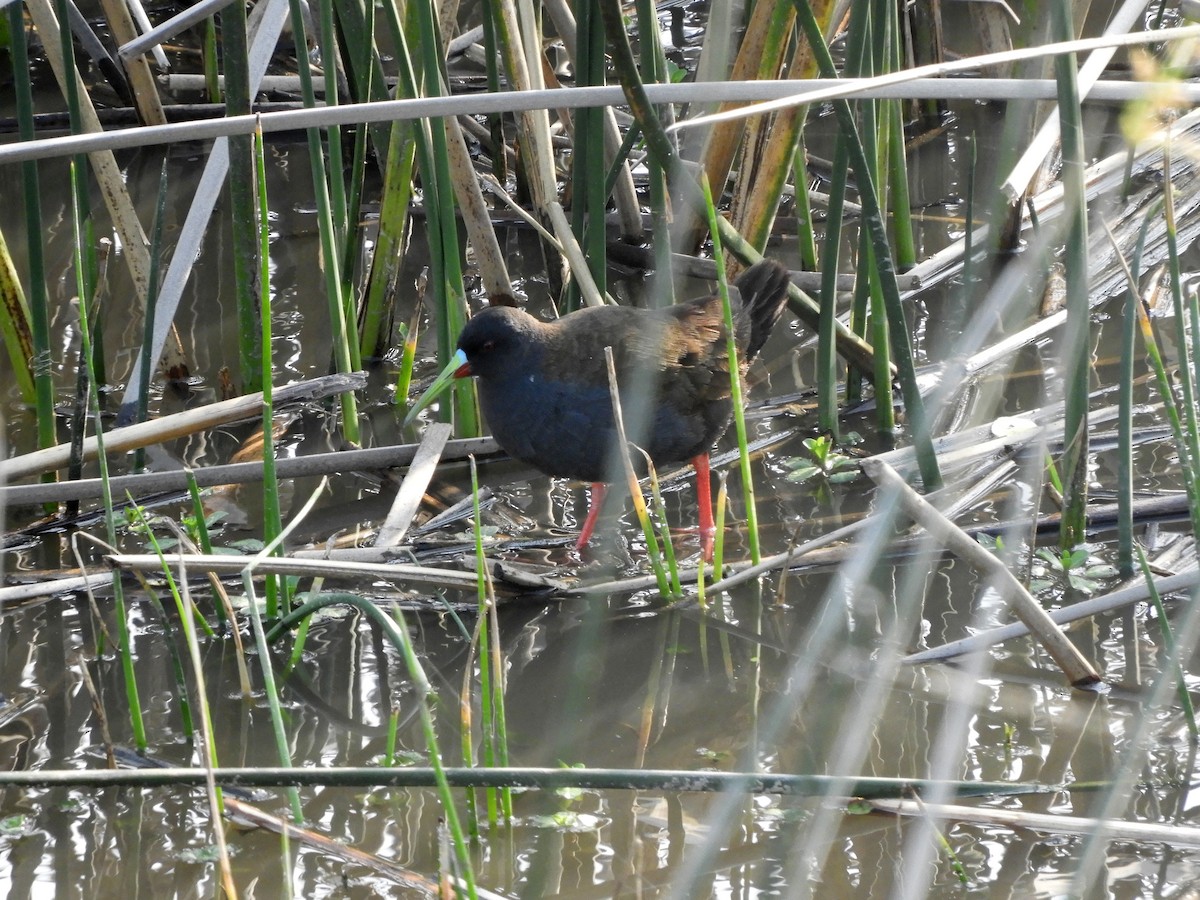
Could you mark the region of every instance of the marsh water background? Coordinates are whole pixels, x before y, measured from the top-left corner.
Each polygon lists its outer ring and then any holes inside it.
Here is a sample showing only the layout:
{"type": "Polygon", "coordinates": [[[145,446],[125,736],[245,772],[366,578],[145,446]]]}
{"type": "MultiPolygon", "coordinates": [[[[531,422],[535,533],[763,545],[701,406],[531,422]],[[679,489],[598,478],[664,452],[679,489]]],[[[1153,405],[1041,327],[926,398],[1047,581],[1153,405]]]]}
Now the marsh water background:
{"type": "MultiPolygon", "coordinates": [[[[1083,816],[1096,812],[1121,755],[1140,728],[1144,687],[1156,674],[1162,638],[1139,617],[1110,615],[1072,633],[1115,689],[1100,695],[1073,692],[1029,639],[1013,640],[965,666],[896,666],[895,651],[949,640],[1007,616],[967,567],[930,546],[880,564],[866,555],[737,590],[716,622],[690,607],[666,608],[651,592],[582,598],[505,595],[500,610],[512,763],[952,778],[1063,785],[1056,793],[988,799],[981,805],[1083,816]]],[[[820,799],[586,791],[575,793],[519,792],[512,825],[484,833],[474,849],[480,884],[501,894],[526,897],[729,896],[885,897],[928,884],[929,896],[1058,897],[1068,890],[1089,842],[1086,836],[957,823],[943,834],[964,873],[920,825],[876,814],[856,815],[820,799]]],[[[187,789],[8,790],[0,805],[0,890],[8,897],[207,896],[217,893],[210,823],[201,792],[187,789]]],[[[85,768],[103,765],[103,738],[78,670],[86,664],[108,709],[113,740],[128,745],[120,670],[111,648],[95,659],[96,623],[82,594],[0,610],[0,764],[5,768],[85,768]]],[[[302,661],[286,675],[283,690],[293,761],[308,766],[378,764],[390,711],[400,709],[402,749],[417,763],[426,759],[405,665],[365,620],[350,613],[314,623],[302,661]]],[[[483,516],[491,555],[599,581],[639,568],[645,554],[626,515],[580,561],[568,548],[582,510],[583,490],[502,461],[483,461],[480,477],[499,497],[483,516]],[[515,540],[558,538],[529,550],[515,540]]],[[[325,374],[330,353],[315,263],[319,249],[304,142],[277,138],[269,146],[276,383],[325,374]]],[[[305,822],[331,838],[422,872],[437,872],[437,799],[432,790],[304,788],[305,822]]],[[[773,406],[752,421],[757,435],[792,433],[754,462],[766,551],[783,550],[793,532],[821,534],[863,513],[871,497],[861,482],[821,490],[787,481],[787,463],[814,429],[811,415],[773,406]]],[[[219,209],[178,319],[193,366],[189,398],[169,392],[154,399],[159,412],[214,398],[219,367],[236,363],[227,216],[219,209]]],[[[248,896],[278,897],[283,876],[302,897],[411,896],[383,875],[260,830],[230,835],[235,877],[248,896]]],[[[473,597],[415,589],[404,605],[426,669],[440,694],[437,728],[444,748],[458,747],[459,710],[473,597]]],[[[964,105],[947,134],[913,155],[924,256],[959,233],[963,135],[986,132],[997,108],[964,105]]],[[[247,703],[238,695],[233,643],[220,633],[202,643],[219,758],[225,766],[277,763],[262,695],[247,703]]],[[[137,669],[155,760],[192,765],[195,751],[180,729],[165,641],[176,640],[143,596],[131,602],[137,669]]],[[[1162,713],[1151,757],[1124,812],[1147,822],[1192,822],[1194,752],[1178,715],[1162,713]]],[[[1109,842],[1100,880],[1108,897],[1190,896],[1200,881],[1196,851],[1161,844],[1109,842]]],[[[1052,335],[984,374],[958,417],[962,425],[1034,411],[1059,398],[1047,394],[1057,350],[1052,335]]],[[[43,198],[53,268],[57,377],[64,403],[73,390],[78,345],[66,268],[71,239],[64,194],[43,198]]],[[[341,529],[376,527],[386,514],[390,489],[371,476],[348,473],[336,480],[301,533],[318,544],[341,529]]],[[[768,344],[750,397],[758,402],[803,392],[812,363],[803,328],[789,319],[768,344]]],[[[168,154],[173,211],[186,208],[204,146],[127,153],[120,161],[148,219],[163,151],[168,154]]],[[[943,362],[957,335],[944,330],[968,300],[956,285],[910,308],[922,363],[943,362]]],[[[112,265],[105,341],[127,351],[109,360],[123,381],[141,334],[121,265],[112,265]]],[[[151,467],[223,463],[255,428],[250,424],[176,442],[151,458],[151,467]]],[[[73,563],[66,533],[49,533],[13,542],[2,564],[13,581],[73,563]]],[[[389,390],[394,359],[375,363],[364,403],[367,445],[404,440],[389,390]]],[[[523,299],[544,311],[548,291],[541,256],[529,232],[513,227],[502,239],[523,299]]],[[[302,410],[281,449],[298,455],[341,446],[327,407],[302,410]]],[[[7,453],[32,450],[35,432],[3,361],[0,368],[7,453]]],[[[260,501],[254,488],[220,495],[230,515],[217,543],[258,535],[260,501]]],[[[1173,449],[1154,442],[1137,449],[1137,490],[1172,490],[1173,449]]],[[[1029,511],[1030,497],[1018,486],[982,501],[972,514],[985,522],[1029,511]]],[[[668,492],[668,518],[694,528],[693,489],[677,480],[668,492]]],[[[417,541],[417,554],[468,543],[469,526],[460,523],[417,541]]],[[[453,500],[470,488],[464,465],[443,467],[432,492],[453,500]]],[[[1097,310],[1097,360],[1111,362],[1115,339],[1105,327],[1119,300],[1097,310]]],[[[10,534],[29,528],[38,510],[8,509],[4,525],[10,534]]],[[[18,252],[19,210],[5,202],[0,225],[18,252]]],[[[42,186],[66,188],[64,163],[43,163],[42,186]]],[[[866,413],[848,417],[872,449],[880,446],[866,413]]],[[[0,197],[18,194],[17,167],[2,167],[0,197]]],[[[255,801],[286,816],[283,792],[263,792],[255,801]]],[[[317,487],[304,478],[290,487],[294,506],[317,487]]],[[[768,252],[796,268],[786,239],[768,252]]],[[[432,344],[422,344],[422,373],[433,373],[432,344]]],[[[185,516],[185,505],[170,500],[156,512],[185,516]]],[[[395,320],[407,321],[412,299],[402,297],[395,320]]],[[[419,266],[409,264],[400,284],[414,285],[419,266]]],[[[111,629],[114,611],[102,594],[99,606],[111,629]]],[[[684,534],[681,552],[695,554],[695,534],[684,534]]],[[[617,287],[634,297],[639,282],[617,287]]]]}

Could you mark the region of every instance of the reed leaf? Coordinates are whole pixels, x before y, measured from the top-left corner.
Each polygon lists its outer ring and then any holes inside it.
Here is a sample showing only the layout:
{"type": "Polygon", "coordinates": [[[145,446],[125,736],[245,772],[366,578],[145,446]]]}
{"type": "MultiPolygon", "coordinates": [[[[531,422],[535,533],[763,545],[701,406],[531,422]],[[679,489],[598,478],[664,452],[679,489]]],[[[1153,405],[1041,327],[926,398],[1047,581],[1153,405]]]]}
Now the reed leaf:
{"type": "MultiPolygon", "coordinates": [[[[278,481],[275,470],[273,395],[272,337],[269,251],[270,223],[265,171],[265,151],[262,132],[257,131],[254,138],[254,169],[257,204],[256,226],[258,246],[261,321],[262,373],[262,404],[263,526],[263,539],[267,544],[275,543],[282,531],[282,521],[278,481]]],[[[288,602],[287,577],[268,575],[266,584],[267,616],[272,619],[278,618],[281,603],[286,609],[288,602]]]]}
{"type": "MultiPolygon", "coordinates": [[[[327,304],[336,370],[344,375],[354,370],[351,347],[358,342],[351,332],[356,320],[348,316],[340,263],[340,243],[335,225],[335,204],[331,197],[320,132],[317,128],[306,129],[321,245],[321,260],[327,297],[327,304]]],[[[357,399],[351,391],[340,395],[341,423],[343,435],[347,441],[357,444],[360,439],[357,399]]],[[[289,0],[293,32],[298,45],[306,47],[306,35],[302,9],[299,0],[289,0]]],[[[299,69],[304,100],[306,107],[316,106],[309,66],[301,65],[299,69]]],[[[339,168],[333,174],[340,185],[342,174],[339,168]]],[[[344,199],[341,215],[344,224],[344,199]]]]}
{"type": "MultiPolygon", "coordinates": [[[[405,233],[409,223],[409,206],[412,196],[413,163],[416,146],[410,123],[396,121],[391,127],[384,174],[378,232],[372,257],[360,332],[360,353],[362,358],[381,357],[388,344],[396,281],[402,260],[405,233]]],[[[407,395],[406,391],[397,393],[397,402],[403,402],[407,395]]]]}
{"type": "MultiPolygon", "coordinates": [[[[98,459],[102,489],[106,536],[109,546],[117,547],[117,528],[112,491],[109,482],[108,462],[104,447],[104,438],[97,387],[92,366],[92,334],[85,304],[81,298],[78,305],[81,367],[87,371],[91,388],[88,392],[90,410],[96,426],[95,436],[98,447],[98,459]]],[[[118,644],[131,728],[135,746],[143,753],[148,745],[133,657],[128,611],[120,579],[114,579],[112,583],[117,612],[118,644]]],[[[72,203],[72,225],[76,248],[75,253],[76,283],[77,291],[83,288],[83,254],[80,249],[85,232],[79,208],[72,203]]],[[[75,164],[71,162],[72,197],[78,196],[77,185],[79,176],[75,164]]]]}
{"type": "MultiPolygon", "coordinates": [[[[848,103],[836,100],[833,105],[846,143],[851,165],[856,175],[865,224],[869,230],[877,263],[871,273],[879,279],[890,330],[892,358],[896,366],[912,441],[916,448],[922,480],[928,491],[941,485],[941,478],[927,418],[915,371],[911,344],[883,216],[868,160],[848,103]]],[[[813,50],[823,77],[836,78],[833,62],[817,21],[806,4],[794,0],[800,24],[813,50]]]]}
{"type": "MultiPolygon", "coordinates": [[[[1068,313],[1062,351],[1065,398],[1063,472],[1065,494],[1060,546],[1065,552],[1086,541],[1086,509],[1088,489],[1088,397],[1091,380],[1090,345],[1091,328],[1088,295],[1088,271],[1087,214],[1084,178],[1084,147],[1075,55],[1065,54],[1056,57],[1054,62],[1060,97],[1063,161],[1061,177],[1064,188],[1064,206],[1067,219],[1064,264],[1068,313]]],[[[1051,10],[1055,36],[1060,40],[1070,40],[1075,34],[1070,7],[1065,3],[1054,3],[1051,10]]]]}
{"type": "MultiPolygon", "coordinates": [[[[432,310],[435,318],[439,361],[447,362],[455,350],[454,343],[467,318],[458,240],[445,144],[445,131],[427,119],[412,121],[417,164],[422,176],[423,207],[427,220],[426,240],[430,257],[432,310]]],[[[400,89],[406,97],[423,96],[421,85],[437,94],[441,89],[441,71],[436,49],[441,46],[434,29],[432,13],[425,1],[408,5],[407,11],[413,22],[408,26],[403,22],[399,5],[393,0],[384,4],[397,56],[400,89]],[[424,65],[432,66],[432,84],[425,80],[419,82],[410,50],[409,26],[423,46],[432,40],[434,51],[426,47],[422,59],[424,65]]],[[[461,434],[478,434],[478,417],[472,385],[455,385],[453,407],[461,434]]],[[[443,415],[449,416],[450,404],[443,404],[443,415]]],[[[429,72],[423,69],[422,76],[430,76],[429,72]]]]}
{"type": "MultiPolygon", "coordinates": [[[[54,446],[57,442],[53,392],[49,302],[46,279],[38,163],[33,160],[22,162],[22,194],[29,274],[29,315],[31,342],[27,365],[33,380],[36,406],[37,446],[42,449],[54,446]]],[[[13,3],[7,9],[19,135],[22,142],[34,139],[33,103],[27,40],[21,4],[13,3]]]]}
{"type": "Polygon", "coordinates": [[[2,232],[0,232],[0,327],[13,372],[24,402],[32,407],[36,401],[36,389],[32,373],[33,345],[29,306],[2,232]]]}
{"type": "MultiPolygon", "coordinates": [[[[229,212],[232,231],[232,263],[237,307],[239,377],[244,394],[263,390],[262,370],[264,354],[270,355],[260,343],[262,331],[260,297],[256,197],[254,180],[255,163],[251,135],[240,135],[229,138],[229,212]]],[[[226,115],[248,115],[251,110],[250,79],[248,52],[247,18],[245,4],[233,3],[221,11],[221,23],[226,115]]]]}

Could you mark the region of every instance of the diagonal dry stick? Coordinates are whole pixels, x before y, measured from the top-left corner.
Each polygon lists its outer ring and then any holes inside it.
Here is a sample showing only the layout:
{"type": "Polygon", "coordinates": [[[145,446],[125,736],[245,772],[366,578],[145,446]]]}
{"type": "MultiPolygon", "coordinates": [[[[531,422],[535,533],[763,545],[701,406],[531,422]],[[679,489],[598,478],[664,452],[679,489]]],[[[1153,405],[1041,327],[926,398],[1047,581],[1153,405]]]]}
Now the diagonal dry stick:
{"type": "Polygon", "coordinates": [[[914,490],[886,463],[874,458],[861,461],[862,470],[881,488],[888,488],[896,493],[906,513],[932,535],[941,540],[949,550],[991,577],[996,588],[1011,605],[1013,611],[1038,639],[1062,670],[1073,686],[1085,688],[1100,683],[1101,678],[1054,621],[999,559],[984,549],[914,490]]]}

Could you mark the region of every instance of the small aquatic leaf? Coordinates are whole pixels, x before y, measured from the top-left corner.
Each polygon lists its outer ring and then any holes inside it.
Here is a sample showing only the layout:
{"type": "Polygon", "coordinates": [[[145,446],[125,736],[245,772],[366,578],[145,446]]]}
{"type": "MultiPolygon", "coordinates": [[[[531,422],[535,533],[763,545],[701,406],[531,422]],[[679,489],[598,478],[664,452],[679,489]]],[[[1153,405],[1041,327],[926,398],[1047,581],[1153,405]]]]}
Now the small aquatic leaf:
{"type": "MultiPolygon", "coordinates": [[[[179,860],[186,863],[201,864],[216,862],[221,856],[218,849],[214,844],[199,848],[185,848],[176,855],[179,860]]],[[[237,845],[232,845],[228,848],[231,855],[237,852],[237,845]]]]}
{"type": "Polygon", "coordinates": [[[24,835],[30,831],[31,823],[29,817],[23,814],[17,814],[0,819],[0,834],[9,837],[19,837],[24,835]]]}
{"type": "Polygon", "coordinates": [[[575,833],[588,833],[596,831],[606,822],[600,817],[590,814],[565,810],[547,815],[534,816],[531,821],[534,827],[547,828],[575,833]]]}
{"type": "Polygon", "coordinates": [[[230,543],[230,547],[243,553],[259,553],[265,546],[262,540],[251,538],[247,538],[230,543]]]}
{"type": "Polygon", "coordinates": [[[1064,561],[1064,568],[1071,569],[1084,565],[1089,557],[1089,552],[1083,548],[1077,548],[1065,556],[1064,561]]]}
{"type": "Polygon", "coordinates": [[[801,483],[809,480],[816,476],[821,474],[821,470],[817,466],[801,461],[797,461],[798,465],[791,472],[786,475],[787,479],[792,481],[801,483]]]}

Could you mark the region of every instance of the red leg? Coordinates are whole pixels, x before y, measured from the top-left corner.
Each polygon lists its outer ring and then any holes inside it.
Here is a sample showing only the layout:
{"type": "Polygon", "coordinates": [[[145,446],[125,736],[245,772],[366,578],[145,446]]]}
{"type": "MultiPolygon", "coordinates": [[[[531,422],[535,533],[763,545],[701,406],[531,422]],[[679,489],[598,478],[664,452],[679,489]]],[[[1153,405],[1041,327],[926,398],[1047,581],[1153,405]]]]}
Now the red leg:
{"type": "Polygon", "coordinates": [[[588,512],[575,548],[578,552],[585,547],[592,534],[602,506],[607,486],[603,483],[592,483],[591,488],[591,493],[588,512]]]}
{"type": "Polygon", "coordinates": [[[714,549],[715,527],[711,497],[711,479],[708,453],[702,453],[693,458],[692,462],[695,470],[699,524],[703,558],[711,563],[714,549]]]}

